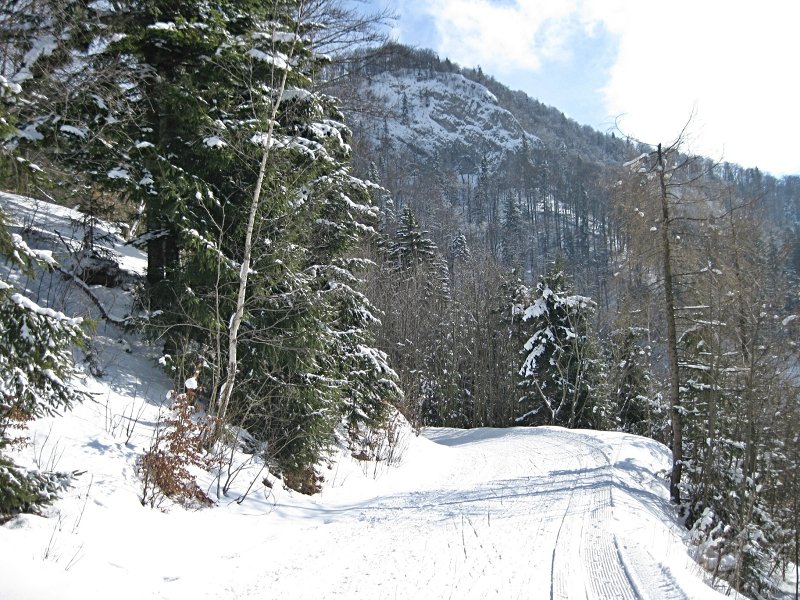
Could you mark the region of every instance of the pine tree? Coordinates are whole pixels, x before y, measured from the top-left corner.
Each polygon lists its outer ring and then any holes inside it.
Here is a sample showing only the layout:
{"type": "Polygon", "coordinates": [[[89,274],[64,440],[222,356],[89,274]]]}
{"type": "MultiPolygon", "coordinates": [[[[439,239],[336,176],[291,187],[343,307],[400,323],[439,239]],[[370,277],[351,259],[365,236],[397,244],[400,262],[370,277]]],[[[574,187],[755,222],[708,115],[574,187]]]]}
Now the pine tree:
{"type": "Polygon", "coordinates": [[[501,234],[503,247],[503,259],[506,264],[512,267],[517,267],[522,266],[524,259],[524,246],[522,216],[516,196],[513,192],[509,192],[506,196],[504,208],[504,220],[501,234]]]}
{"type": "Polygon", "coordinates": [[[519,372],[525,394],[521,401],[521,415],[516,418],[518,423],[558,425],[572,428],[577,427],[600,428],[605,424],[606,414],[600,399],[591,394],[597,373],[596,352],[591,338],[590,319],[596,305],[590,298],[571,294],[563,271],[557,266],[537,283],[535,299],[522,309],[522,319],[532,333],[524,345],[525,359],[519,372]]]}
{"type": "Polygon", "coordinates": [[[420,265],[426,264],[430,266],[436,259],[436,245],[427,236],[427,231],[422,231],[411,208],[405,208],[400,218],[399,225],[394,241],[390,247],[389,254],[398,269],[403,271],[414,270],[420,265]]]}
{"type": "Polygon", "coordinates": [[[470,203],[468,207],[468,222],[475,225],[479,226],[486,220],[490,202],[490,176],[488,159],[484,157],[481,163],[480,170],[476,187],[470,203]]]}
{"type": "Polygon", "coordinates": [[[449,275],[453,288],[457,287],[459,282],[458,280],[462,270],[467,267],[471,260],[471,253],[466,238],[463,233],[459,232],[450,242],[447,254],[447,263],[449,275]]]}
{"type": "Polygon", "coordinates": [[[636,327],[623,327],[613,331],[606,345],[607,351],[606,362],[608,366],[608,389],[617,427],[621,431],[657,438],[654,432],[659,431],[659,406],[654,397],[654,390],[649,364],[651,349],[642,339],[647,331],[636,327]]]}
{"type": "MultiPolygon", "coordinates": [[[[8,283],[0,280],[0,520],[9,515],[34,509],[38,505],[51,501],[63,482],[64,476],[59,474],[27,473],[1,454],[7,448],[23,440],[13,437],[14,430],[23,429],[28,421],[41,417],[55,415],[84,400],[88,395],[74,382],[78,372],[73,362],[72,348],[85,340],[80,318],[71,318],[60,312],[41,306],[8,283]]],[[[46,265],[42,257],[29,248],[19,235],[9,235],[2,213],[0,213],[0,253],[8,261],[32,275],[34,264],[46,265]]]]}

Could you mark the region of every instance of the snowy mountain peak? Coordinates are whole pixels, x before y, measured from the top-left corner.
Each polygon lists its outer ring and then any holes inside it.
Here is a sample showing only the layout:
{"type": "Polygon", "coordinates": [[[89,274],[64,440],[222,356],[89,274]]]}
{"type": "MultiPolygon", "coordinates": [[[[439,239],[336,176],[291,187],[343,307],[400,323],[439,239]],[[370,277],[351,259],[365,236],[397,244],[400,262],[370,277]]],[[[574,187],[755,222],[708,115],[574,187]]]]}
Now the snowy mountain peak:
{"type": "Polygon", "coordinates": [[[496,96],[484,86],[458,73],[442,72],[429,72],[416,69],[399,69],[378,74],[364,81],[361,92],[381,100],[390,115],[384,120],[369,116],[359,118],[361,128],[368,133],[376,144],[388,143],[400,145],[423,157],[434,158],[441,152],[461,151],[476,172],[482,158],[487,158],[490,164],[497,163],[508,154],[520,151],[525,137],[530,145],[541,144],[537,137],[525,131],[515,116],[500,105],[496,96]]]}

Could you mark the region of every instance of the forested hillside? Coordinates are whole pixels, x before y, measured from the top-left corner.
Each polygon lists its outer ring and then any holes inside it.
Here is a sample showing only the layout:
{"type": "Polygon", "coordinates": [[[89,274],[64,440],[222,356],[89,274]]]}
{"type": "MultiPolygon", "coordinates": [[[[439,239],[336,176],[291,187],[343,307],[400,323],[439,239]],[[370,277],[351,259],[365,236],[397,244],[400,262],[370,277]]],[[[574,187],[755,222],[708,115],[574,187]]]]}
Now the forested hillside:
{"type": "MultiPolygon", "coordinates": [[[[311,494],[319,490],[324,459],[335,441],[366,458],[374,457],[393,431],[390,416],[398,409],[414,426],[497,427],[553,425],[629,432],[667,442],[673,453],[669,491],[707,570],[754,598],[769,598],[777,575],[798,559],[798,438],[797,317],[800,312],[800,177],[776,179],[757,170],[684,154],[680,139],[637,141],[581,126],[520,92],[512,92],[479,70],[463,69],[426,51],[391,44],[366,51],[376,25],[336,2],[92,2],[33,0],[3,7],[2,188],[82,208],[85,234],[78,246],[63,240],[70,268],[59,267],[26,245],[24,227],[0,238],[10,273],[0,288],[0,324],[14,344],[1,346],[0,450],[12,445],[11,428],[82,401],[69,382],[74,367],[67,349],[79,342],[91,356],[92,336],[57,305],[44,307],[22,300],[37,269],[54,269],[104,307],[90,285],[127,286],[137,291],[138,307],[122,321],[101,310],[103,319],[145,334],[175,384],[175,412],[167,424],[177,437],[158,439],[139,464],[143,478],[180,501],[205,502],[183,468],[212,447],[242,445],[293,488],[311,494]],[[122,277],[96,239],[98,218],[117,221],[129,244],[147,251],[146,278],[122,277]],[[198,434],[187,397],[209,417],[198,434]],[[43,379],[25,375],[25,363],[36,364],[43,379]]],[[[3,515],[25,511],[50,497],[50,479],[29,478],[1,457],[4,480],[15,486],[0,505],[3,515]]]]}
{"type": "Polygon", "coordinates": [[[768,574],[768,554],[796,548],[794,459],[797,455],[798,382],[796,378],[800,211],[800,178],[776,178],[751,168],[683,154],[680,138],[648,144],[583,127],[520,92],[513,92],[478,70],[463,69],[424,50],[390,46],[336,79],[343,97],[357,89],[351,114],[359,172],[387,189],[375,199],[383,211],[381,233],[368,254],[379,266],[368,279],[369,295],[384,312],[377,341],[399,373],[407,413],[421,423],[465,427],[551,424],[630,431],[661,439],[673,448],[672,499],[685,505],[688,526],[714,553],[742,557],[730,571],[719,560],[713,567],[757,596],[768,574]]]}

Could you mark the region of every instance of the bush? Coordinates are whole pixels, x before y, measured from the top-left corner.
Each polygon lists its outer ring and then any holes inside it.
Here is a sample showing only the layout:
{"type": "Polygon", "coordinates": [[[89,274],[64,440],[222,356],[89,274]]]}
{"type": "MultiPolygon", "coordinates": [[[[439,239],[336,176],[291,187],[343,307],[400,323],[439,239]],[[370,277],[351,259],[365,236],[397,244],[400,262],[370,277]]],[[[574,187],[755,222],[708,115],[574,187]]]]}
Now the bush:
{"type": "Polygon", "coordinates": [[[166,497],[184,506],[195,508],[212,505],[212,501],[208,497],[200,488],[190,471],[191,467],[202,468],[206,466],[203,456],[203,447],[210,433],[208,425],[199,423],[193,419],[194,407],[194,399],[191,393],[177,395],[170,415],[157,431],[151,447],[145,452],[140,461],[139,472],[143,485],[140,500],[143,506],[160,507],[166,497]]]}
{"type": "Polygon", "coordinates": [[[37,512],[40,507],[48,504],[55,500],[58,494],[69,486],[71,476],[64,473],[51,473],[29,472],[15,465],[5,457],[0,456],[0,524],[20,513],[37,512]]]}

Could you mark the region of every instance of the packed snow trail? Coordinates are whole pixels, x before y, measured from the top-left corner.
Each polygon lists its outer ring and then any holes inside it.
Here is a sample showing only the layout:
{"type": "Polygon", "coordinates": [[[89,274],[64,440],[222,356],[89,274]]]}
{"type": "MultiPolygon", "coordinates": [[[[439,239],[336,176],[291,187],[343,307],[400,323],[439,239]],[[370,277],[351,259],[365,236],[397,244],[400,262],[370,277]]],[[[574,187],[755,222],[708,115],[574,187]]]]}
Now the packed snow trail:
{"type": "MultiPolygon", "coordinates": [[[[665,459],[663,447],[642,438],[613,434],[568,431],[555,428],[520,429],[428,430],[426,436],[449,451],[438,453],[439,462],[417,467],[417,478],[404,478],[408,488],[356,501],[346,485],[322,497],[328,502],[305,516],[325,525],[305,531],[295,541],[293,551],[279,551],[263,562],[271,576],[256,585],[275,598],[407,598],[678,599],[717,596],[686,570],[691,564],[679,538],[668,536],[663,519],[669,520],[667,499],[647,490],[645,486],[665,487],[649,468],[665,459]],[[677,563],[680,576],[672,574],[677,563]]],[[[248,598],[255,589],[249,588],[241,595],[248,598]]]]}
{"type": "Polygon", "coordinates": [[[54,423],[67,427],[60,443],[76,442],[67,466],[82,465],[93,473],[92,479],[79,481],[48,518],[23,516],[0,529],[0,600],[82,600],[110,595],[122,599],[355,600],[404,599],[649,599],[722,598],[700,580],[700,569],[691,561],[670,507],[665,472],[670,460],[666,448],[648,439],[623,434],[539,428],[456,430],[431,428],[418,437],[408,432],[404,459],[375,476],[376,463],[359,463],[343,451],[331,465],[323,493],[310,498],[275,487],[251,493],[241,504],[223,496],[217,508],[186,512],[176,507],[166,514],[139,505],[134,472],[138,444],[121,443],[93,427],[104,406],[87,404],[54,423]]]}

